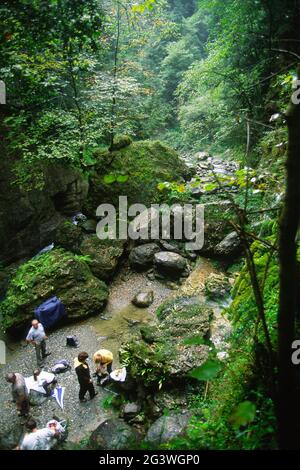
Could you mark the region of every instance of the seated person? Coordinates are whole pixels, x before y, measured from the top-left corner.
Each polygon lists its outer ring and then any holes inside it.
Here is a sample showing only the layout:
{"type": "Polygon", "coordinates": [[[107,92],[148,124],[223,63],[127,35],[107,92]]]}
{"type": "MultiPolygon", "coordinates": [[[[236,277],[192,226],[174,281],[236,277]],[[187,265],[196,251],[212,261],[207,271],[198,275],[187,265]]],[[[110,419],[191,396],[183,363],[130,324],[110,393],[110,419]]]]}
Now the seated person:
{"type": "Polygon", "coordinates": [[[109,378],[109,375],[112,371],[113,355],[111,351],[105,349],[101,349],[97,351],[96,351],[93,357],[93,360],[95,364],[96,368],[95,374],[97,378],[97,384],[99,385],[103,385],[103,380],[104,378],[106,383],[106,378],[110,379],[109,378]]]}

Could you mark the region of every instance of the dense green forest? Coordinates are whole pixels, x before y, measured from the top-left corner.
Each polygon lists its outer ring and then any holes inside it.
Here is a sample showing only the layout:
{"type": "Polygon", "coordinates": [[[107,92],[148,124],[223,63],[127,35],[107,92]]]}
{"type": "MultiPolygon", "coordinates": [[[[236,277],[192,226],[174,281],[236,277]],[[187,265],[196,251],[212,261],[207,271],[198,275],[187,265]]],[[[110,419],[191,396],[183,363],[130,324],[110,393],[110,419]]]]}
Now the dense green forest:
{"type": "MultiPolygon", "coordinates": [[[[64,336],[73,331],[82,339],[82,348],[101,346],[114,351],[114,365],[125,366],[130,380],[127,388],[111,384],[99,392],[96,412],[85,408],[83,420],[71,426],[68,441],[57,444],[64,449],[227,450],[300,449],[300,360],[299,295],[300,147],[299,70],[300,62],[300,1],[294,0],[11,0],[0,3],[0,77],[3,94],[0,106],[1,165],[0,182],[0,292],[1,336],[9,347],[1,381],[3,408],[10,391],[4,375],[9,371],[30,375],[34,365],[24,360],[20,342],[37,306],[55,294],[64,304],[70,320],[47,334],[56,360],[66,357],[72,361],[77,353],[64,348],[64,336]],[[130,204],[199,204],[204,205],[205,225],[203,248],[188,252],[184,240],[158,238],[150,242],[131,240],[100,240],[96,235],[99,204],[118,204],[119,196],[127,196],[130,204]],[[147,310],[139,308],[139,295],[151,289],[147,310]],[[106,441],[100,426],[104,418],[108,420],[112,439],[106,441]],[[93,431],[89,421],[89,413],[102,418],[93,431]]],[[[24,433],[24,423],[11,418],[16,410],[10,409],[1,415],[0,448],[15,449],[24,433]]],[[[79,404],[68,396],[63,418],[71,420],[79,404]]],[[[32,406],[31,412],[42,428],[51,417],[32,406]]]]}

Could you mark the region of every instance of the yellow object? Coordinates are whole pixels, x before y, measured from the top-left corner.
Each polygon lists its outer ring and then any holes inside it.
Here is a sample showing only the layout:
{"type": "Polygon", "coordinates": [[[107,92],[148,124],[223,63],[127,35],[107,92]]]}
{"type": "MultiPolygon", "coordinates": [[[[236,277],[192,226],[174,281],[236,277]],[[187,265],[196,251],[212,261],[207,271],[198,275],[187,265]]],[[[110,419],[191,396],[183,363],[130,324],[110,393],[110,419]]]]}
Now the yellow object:
{"type": "Polygon", "coordinates": [[[99,363],[105,365],[109,364],[113,362],[113,355],[111,351],[105,349],[101,349],[97,351],[96,351],[93,357],[93,359],[96,364],[99,363]]]}
{"type": "Polygon", "coordinates": [[[74,368],[76,368],[81,365],[83,365],[84,368],[88,368],[88,365],[83,363],[78,360],[78,358],[75,358],[74,361],[74,368]]]}

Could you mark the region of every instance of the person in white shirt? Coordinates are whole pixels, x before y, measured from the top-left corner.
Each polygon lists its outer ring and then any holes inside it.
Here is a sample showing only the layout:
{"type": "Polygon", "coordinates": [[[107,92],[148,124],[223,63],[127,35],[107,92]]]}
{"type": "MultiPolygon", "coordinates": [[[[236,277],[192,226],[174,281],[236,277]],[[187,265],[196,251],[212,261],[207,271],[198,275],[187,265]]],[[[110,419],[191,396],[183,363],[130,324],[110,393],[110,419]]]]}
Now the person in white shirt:
{"type": "Polygon", "coordinates": [[[27,343],[32,343],[35,347],[38,367],[42,367],[44,359],[52,353],[46,351],[46,341],[48,338],[45,333],[44,328],[42,324],[38,322],[35,318],[31,323],[32,325],[27,335],[26,339],[27,343]]]}
{"type": "Polygon", "coordinates": [[[42,429],[37,429],[37,422],[33,419],[29,419],[26,424],[26,427],[28,431],[25,435],[20,446],[16,450],[49,450],[52,448],[58,433],[55,429],[51,427],[47,427],[42,429]]]}

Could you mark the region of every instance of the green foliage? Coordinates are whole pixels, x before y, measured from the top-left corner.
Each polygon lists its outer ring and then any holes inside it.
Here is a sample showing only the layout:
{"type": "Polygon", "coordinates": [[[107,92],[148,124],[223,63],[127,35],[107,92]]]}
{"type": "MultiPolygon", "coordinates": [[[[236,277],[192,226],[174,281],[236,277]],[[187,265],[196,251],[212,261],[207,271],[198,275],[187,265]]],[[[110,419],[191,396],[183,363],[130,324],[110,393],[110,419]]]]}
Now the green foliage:
{"type": "Polygon", "coordinates": [[[107,395],[101,402],[101,407],[106,410],[111,409],[113,407],[114,397],[115,399],[114,395],[107,395]]]}
{"type": "Polygon", "coordinates": [[[173,149],[158,141],[140,141],[113,152],[99,150],[94,153],[97,163],[91,172],[90,185],[91,212],[95,210],[94,201],[100,201],[118,205],[120,196],[127,195],[129,204],[140,203],[148,205],[159,201],[161,195],[156,186],[162,181],[176,181],[189,174],[188,169],[179,158],[177,154],[173,149]]]}
{"type": "Polygon", "coordinates": [[[256,411],[256,407],[255,404],[249,401],[244,401],[237,406],[230,419],[234,426],[238,427],[247,425],[247,424],[252,422],[255,418],[256,411]]]}
{"type": "Polygon", "coordinates": [[[211,360],[208,360],[201,366],[190,373],[190,376],[200,381],[208,381],[213,379],[217,376],[220,371],[222,367],[222,366],[219,362],[211,360]]]}

